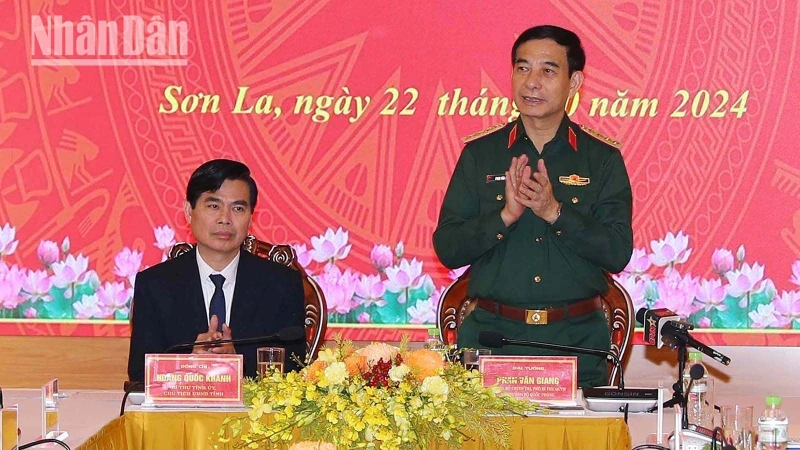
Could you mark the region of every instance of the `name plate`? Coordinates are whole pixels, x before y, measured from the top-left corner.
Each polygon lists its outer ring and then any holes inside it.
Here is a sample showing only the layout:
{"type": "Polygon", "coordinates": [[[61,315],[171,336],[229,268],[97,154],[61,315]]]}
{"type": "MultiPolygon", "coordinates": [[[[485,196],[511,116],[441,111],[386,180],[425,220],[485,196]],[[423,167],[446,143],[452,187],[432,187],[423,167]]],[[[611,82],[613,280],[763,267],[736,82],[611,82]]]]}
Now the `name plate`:
{"type": "Polygon", "coordinates": [[[243,390],[242,385],[243,359],[242,355],[156,354],[146,354],[145,359],[145,398],[144,405],[149,406],[212,407],[235,407],[243,405],[243,390]]]}
{"type": "Polygon", "coordinates": [[[560,357],[540,356],[515,356],[487,355],[480,358],[479,367],[484,377],[484,386],[490,386],[497,385],[506,393],[521,400],[549,402],[561,404],[577,404],[577,357],[569,356],[560,357]]]}

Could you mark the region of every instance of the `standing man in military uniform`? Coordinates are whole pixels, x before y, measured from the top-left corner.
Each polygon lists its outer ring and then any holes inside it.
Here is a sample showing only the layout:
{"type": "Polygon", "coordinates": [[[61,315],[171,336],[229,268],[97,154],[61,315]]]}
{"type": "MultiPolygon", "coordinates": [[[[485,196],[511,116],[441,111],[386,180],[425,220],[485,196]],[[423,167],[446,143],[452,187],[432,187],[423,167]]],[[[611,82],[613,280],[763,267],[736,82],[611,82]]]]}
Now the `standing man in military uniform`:
{"type": "MultiPolygon", "coordinates": [[[[477,300],[476,307],[459,327],[458,347],[480,348],[477,335],[484,330],[501,331],[506,337],[609,350],[610,334],[599,296],[609,290],[604,272],[619,273],[629,261],[633,249],[631,187],[618,144],[570,121],[565,112],[566,101],[578,91],[584,80],[585,53],[576,34],[555,26],[536,26],[522,33],[512,47],[512,77],[514,101],[520,113],[517,120],[470,137],[453,172],[433,238],[435,250],[445,267],[456,268],[471,265],[468,295],[477,300]]],[[[584,387],[608,384],[605,357],[578,354],[579,386],[584,387]]],[[[493,354],[555,354],[546,350],[507,345],[493,354]]]]}

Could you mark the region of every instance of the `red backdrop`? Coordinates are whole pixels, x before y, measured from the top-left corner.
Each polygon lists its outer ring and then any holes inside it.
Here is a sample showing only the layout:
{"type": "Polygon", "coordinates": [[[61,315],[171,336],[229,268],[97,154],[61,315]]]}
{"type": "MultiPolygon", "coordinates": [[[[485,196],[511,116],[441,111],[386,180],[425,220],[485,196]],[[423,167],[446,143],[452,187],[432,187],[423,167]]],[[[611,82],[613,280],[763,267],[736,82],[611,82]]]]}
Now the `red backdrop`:
{"type": "Polygon", "coordinates": [[[430,244],[443,194],[461,147],[460,138],[508,119],[508,111],[491,111],[492,99],[510,96],[510,48],[516,36],[529,26],[551,22],[577,31],[587,51],[586,81],[571,117],[621,142],[634,193],[635,256],[630,268],[619,276],[640,306],[668,306],[702,327],[717,329],[757,328],[759,332],[716,334],[717,338],[737,343],[797,345],[792,329],[800,326],[800,166],[793,152],[800,118],[791,87],[800,83],[796,60],[800,12],[795,2],[709,0],[697,2],[646,1],[495,3],[480,2],[168,1],[154,5],[120,0],[78,2],[37,0],[0,3],[0,222],[0,278],[0,333],[124,335],[134,271],[159,262],[174,230],[176,240],[188,239],[182,208],[184,187],[192,169],[210,158],[229,157],[249,164],[262,191],[252,233],[265,240],[293,243],[328,295],[334,323],[351,324],[355,338],[393,337],[409,323],[418,328],[430,321],[439,292],[454,276],[440,266],[430,244]],[[159,66],[150,59],[100,55],[46,55],[32,28],[33,17],[94,24],[135,16],[150,24],[154,16],[187,24],[187,53],[159,66]],[[165,89],[179,86],[183,94],[219,94],[219,112],[170,113],[165,89]],[[248,87],[245,109],[267,94],[281,114],[233,113],[239,87],[248,87]],[[327,113],[297,111],[298,96],[331,96],[327,113]],[[440,99],[457,93],[467,99],[463,112],[440,99]],[[361,115],[353,111],[368,95],[371,99],[361,115]]]}

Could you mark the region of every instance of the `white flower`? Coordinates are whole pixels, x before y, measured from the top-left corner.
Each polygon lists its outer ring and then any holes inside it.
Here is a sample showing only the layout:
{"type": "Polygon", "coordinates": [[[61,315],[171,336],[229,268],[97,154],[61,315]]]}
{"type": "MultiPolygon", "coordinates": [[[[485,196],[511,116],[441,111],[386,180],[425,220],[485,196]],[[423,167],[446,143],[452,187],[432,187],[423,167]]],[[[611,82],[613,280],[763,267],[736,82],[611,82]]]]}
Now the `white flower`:
{"type": "Polygon", "coordinates": [[[160,227],[155,227],[153,230],[156,241],[157,242],[153,245],[163,251],[167,251],[176,243],[175,236],[175,232],[172,228],[167,225],[160,227]]]}
{"type": "Polygon", "coordinates": [[[425,393],[429,393],[435,396],[442,396],[446,397],[449,393],[449,387],[445,380],[436,374],[435,376],[430,376],[424,379],[421,387],[421,391],[425,393]]]}
{"type": "Polygon", "coordinates": [[[409,322],[414,324],[435,323],[437,319],[436,313],[437,309],[437,301],[430,297],[428,300],[419,300],[416,305],[408,308],[408,313],[410,317],[409,322]]]}
{"type": "Polygon", "coordinates": [[[688,248],[689,242],[689,236],[679,231],[675,236],[669,231],[663,240],[652,240],[650,245],[653,252],[650,256],[650,259],[653,264],[660,267],[677,264],[681,264],[686,262],[693,250],[688,248]]]}
{"type": "Polygon", "coordinates": [[[347,257],[351,249],[352,245],[348,244],[349,236],[348,232],[339,227],[335,232],[329,227],[323,235],[310,238],[313,249],[311,253],[312,258],[318,262],[330,262],[336,260],[341,260],[347,257]]]}
{"type": "Polygon", "coordinates": [[[337,359],[336,355],[333,350],[329,348],[325,348],[320,351],[317,359],[320,361],[330,363],[335,362],[337,359]]]}
{"type": "Polygon", "coordinates": [[[323,375],[328,382],[333,385],[337,385],[342,384],[346,380],[348,375],[348,371],[346,366],[344,362],[334,362],[324,370],[323,375]]]}
{"type": "Polygon", "coordinates": [[[14,253],[18,245],[19,240],[15,240],[15,236],[16,230],[8,222],[2,227],[0,227],[0,257],[10,255],[14,253]]]}
{"type": "Polygon", "coordinates": [[[389,371],[388,374],[391,380],[395,382],[399,382],[403,380],[411,371],[409,367],[404,364],[400,364],[402,365],[392,367],[389,371]]]}
{"type": "Polygon", "coordinates": [[[357,350],[357,354],[366,358],[369,366],[373,366],[381,360],[388,362],[392,361],[396,356],[398,352],[398,348],[388,344],[377,342],[368,345],[357,350]]]}

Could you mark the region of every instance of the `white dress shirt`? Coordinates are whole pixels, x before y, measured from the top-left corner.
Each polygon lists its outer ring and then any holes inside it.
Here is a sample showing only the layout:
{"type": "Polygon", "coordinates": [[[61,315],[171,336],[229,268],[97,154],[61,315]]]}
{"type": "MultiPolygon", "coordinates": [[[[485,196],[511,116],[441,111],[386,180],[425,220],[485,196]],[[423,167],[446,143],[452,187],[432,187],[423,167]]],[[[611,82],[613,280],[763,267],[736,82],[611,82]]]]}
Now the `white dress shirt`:
{"type": "Polygon", "coordinates": [[[213,274],[221,274],[225,279],[223,286],[223,291],[225,299],[226,318],[226,322],[229,327],[231,326],[231,309],[237,274],[240,257],[238,252],[233,260],[221,271],[216,271],[203,260],[199,251],[196,251],[196,256],[202,287],[207,319],[209,314],[211,299],[216,288],[210,277],[213,274]]]}

